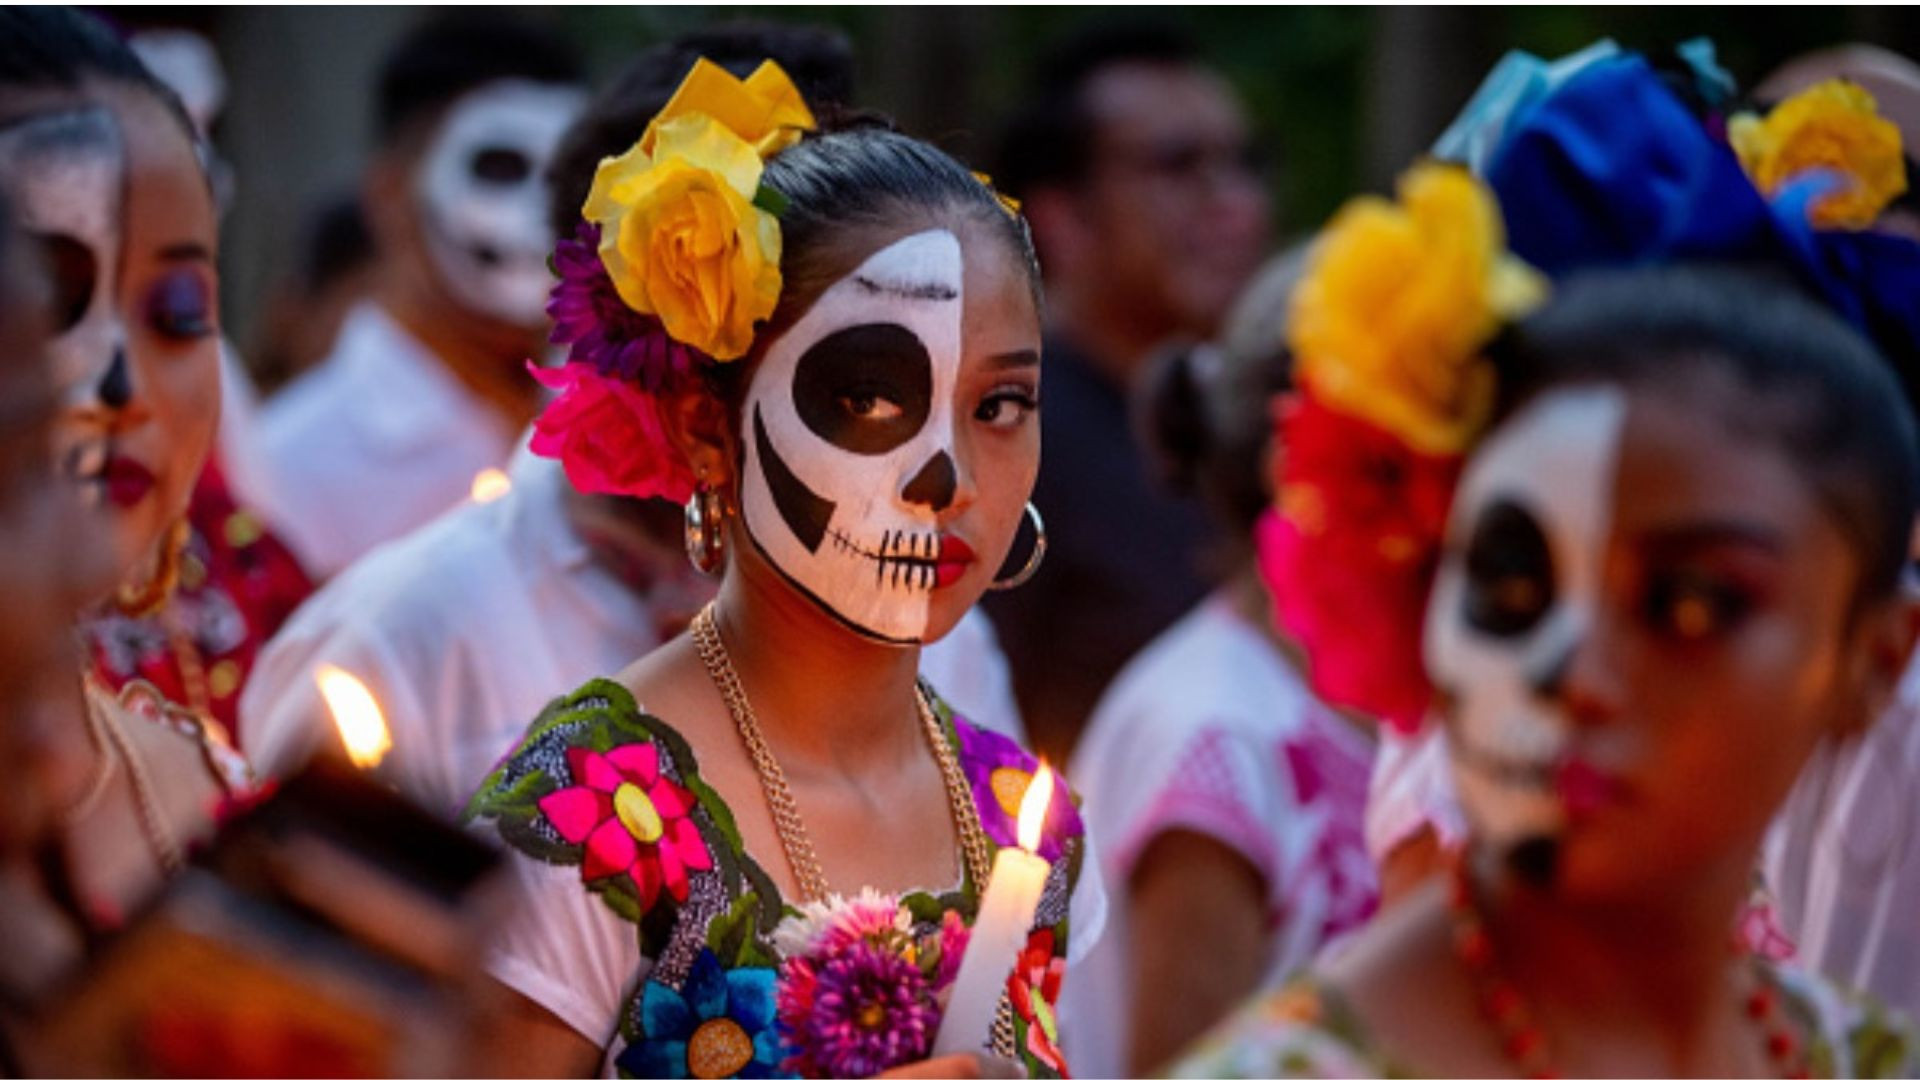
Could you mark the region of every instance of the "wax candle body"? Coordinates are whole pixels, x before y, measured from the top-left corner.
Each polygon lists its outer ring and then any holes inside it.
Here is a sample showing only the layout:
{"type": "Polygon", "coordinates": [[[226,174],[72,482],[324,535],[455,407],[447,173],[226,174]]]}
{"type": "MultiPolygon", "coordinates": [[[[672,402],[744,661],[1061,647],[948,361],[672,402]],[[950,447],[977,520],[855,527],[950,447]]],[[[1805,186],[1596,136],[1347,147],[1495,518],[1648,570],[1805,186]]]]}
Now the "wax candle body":
{"type": "Polygon", "coordinates": [[[1025,948],[1050,865],[1039,856],[1015,846],[1000,849],[958,970],[932,1056],[980,1050],[987,1043],[998,1004],[1019,953],[1025,948]]]}

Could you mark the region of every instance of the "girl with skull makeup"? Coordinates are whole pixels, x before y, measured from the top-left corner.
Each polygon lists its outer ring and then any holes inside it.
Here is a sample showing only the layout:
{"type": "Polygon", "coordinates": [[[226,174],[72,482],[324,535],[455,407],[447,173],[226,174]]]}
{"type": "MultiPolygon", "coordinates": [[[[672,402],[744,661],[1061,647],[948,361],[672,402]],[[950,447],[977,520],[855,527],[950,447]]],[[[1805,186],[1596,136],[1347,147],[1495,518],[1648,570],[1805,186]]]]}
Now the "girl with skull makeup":
{"type": "MultiPolygon", "coordinates": [[[[1009,740],[974,729],[915,676],[920,646],[944,636],[989,587],[1039,556],[1010,558],[1038,465],[1039,318],[1036,269],[1023,224],[981,179],[928,145],[868,124],[821,134],[785,75],[770,62],[744,81],[702,61],[630,153],[601,162],[578,241],[563,242],[552,309],[572,362],[540,377],[564,391],[538,423],[534,451],[558,457],[579,489],[686,501],[689,556],[722,579],[718,597],[687,632],[621,672],[552,703],[469,805],[523,856],[511,860],[524,910],[503,930],[489,969],[519,997],[490,1054],[504,1069],[633,1075],[869,1075],[900,1067],[970,1075],[976,1057],[926,1058],[995,847],[1013,842],[1014,815],[1037,765],[1009,740]],[[690,250],[724,253],[698,271],[675,263],[690,250]]],[[[1081,879],[1086,839],[1069,795],[1049,803],[1038,851],[1052,871],[997,1022],[976,1044],[1039,1076],[1064,1072],[1052,1017],[1063,968],[1099,930],[1103,909],[1093,878],[1081,879]]]]}
{"type": "MultiPolygon", "coordinates": [[[[105,28],[67,9],[9,9],[0,20],[0,183],[12,197],[25,231],[43,251],[54,282],[50,367],[62,408],[53,430],[55,468],[86,500],[86,524],[113,554],[80,590],[89,600],[147,607],[163,602],[173,583],[187,503],[213,439],[220,394],[215,207],[192,128],[176,101],[105,28]]],[[[175,706],[149,684],[135,681],[115,695],[90,675],[84,677],[90,772],[61,796],[72,886],[93,925],[112,925],[148,896],[161,877],[182,867],[187,845],[211,831],[215,807],[249,782],[245,765],[206,719],[175,706]]]]}
{"type": "MultiPolygon", "coordinates": [[[[1408,578],[1418,669],[1430,685],[1465,823],[1466,847],[1448,873],[1411,893],[1299,984],[1254,1002],[1176,1070],[1197,1075],[1903,1075],[1914,1067],[1912,1036],[1871,1004],[1757,954],[1735,929],[1766,827],[1816,749],[1863,730],[1894,691],[1920,625],[1902,578],[1920,478],[1913,416],[1887,363],[1855,328],[1781,278],[1767,245],[1797,232],[1755,195],[1723,146],[1690,158],[1699,207],[1670,207],[1638,270],[1593,270],[1592,246],[1612,251],[1642,238],[1605,222],[1606,199],[1562,167],[1527,179],[1526,167],[1552,155],[1496,154],[1490,169],[1499,205],[1461,170],[1428,165],[1403,184],[1404,218],[1366,204],[1335,219],[1293,318],[1318,327],[1295,351],[1322,372],[1292,424],[1335,401],[1363,406],[1407,445],[1393,458],[1403,479],[1434,463],[1445,519],[1436,532],[1371,533],[1417,553],[1430,538],[1437,562],[1408,578]],[[1488,346],[1501,321],[1526,313],[1540,282],[1498,249],[1503,210],[1522,253],[1564,281],[1558,296],[1488,346]],[[1728,219],[1749,211],[1745,271],[1687,262],[1733,234],[1728,219]],[[1386,293],[1368,293],[1343,275],[1393,256],[1406,271],[1386,293]],[[1354,320],[1383,302],[1414,318],[1354,320]],[[1435,307],[1464,273],[1485,283],[1435,307]],[[1568,221],[1569,201],[1594,217],[1568,221]]],[[[1681,134],[1694,119],[1662,111],[1669,93],[1638,58],[1624,58],[1579,88],[1580,101],[1539,108],[1543,145],[1597,122],[1649,154],[1694,153],[1681,134]]],[[[1307,519],[1298,488],[1281,513],[1332,535],[1361,517],[1350,503],[1307,519]]],[[[1312,662],[1399,639],[1354,640],[1333,624],[1312,662]]],[[[1609,158],[1605,181],[1638,193],[1639,174],[1609,158]]],[[[1391,454],[1350,435],[1353,456],[1391,454]]],[[[1831,304],[1832,280],[1801,279],[1831,304]]]]}
{"type": "Polygon", "coordinates": [[[1858,731],[1891,693],[1915,638],[1915,609],[1898,584],[1920,471],[1911,416],[1874,350],[1831,315],[1784,287],[1723,272],[1677,268],[1601,275],[1572,285],[1510,340],[1506,417],[1472,455],[1458,491],[1426,627],[1428,667],[1439,690],[1470,837],[1457,877],[1411,894],[1308,980],[1252,1005],[1176,1071],[1190,1075],[1907,1075],[1915,1046],[1905,1029],[1813,977],[1746,954],[1729,937],[1766,825],[1819,743],[1858,731]]]}

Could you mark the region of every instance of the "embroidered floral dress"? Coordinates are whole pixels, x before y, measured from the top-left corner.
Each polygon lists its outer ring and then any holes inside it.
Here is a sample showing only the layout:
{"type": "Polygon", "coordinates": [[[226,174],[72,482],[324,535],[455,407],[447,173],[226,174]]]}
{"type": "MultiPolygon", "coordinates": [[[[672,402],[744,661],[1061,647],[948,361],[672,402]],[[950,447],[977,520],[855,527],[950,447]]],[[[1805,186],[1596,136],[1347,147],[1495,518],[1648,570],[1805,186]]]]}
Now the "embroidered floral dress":
{"type": "MultiPolygon", "coordinates": [[[[1396,1077],[1424,1075],[1421,1071],[1389,1059],[1376,1045],[1360,1020],[1340,995],[1308,976],[1252,1001],[1171,1067],[1170,1075],[1181,1077],[1396,1077]]],[[[1863,995],[1852,994],[1803,969],[1763,960],[1761,969],[1778,990],[1796,1029],[1808,1035],[1805,1061],[1811,1075],[1819,1077],[1896,1077],[1916,1075],[1920,1045],[1910,1024],[1863,995]]]]}
{"type": "MultiPolygon", "coordinates": [[[[514,870],[529,902],[490,963],[492,972],[607,1048],[607,1062],[621,1076],[706,1076],[863,1075],[928,1054],[983,884],[966,871],[953,889],[891,897],[872,892],[800,909],[788,904],[764,868],[745,851],[731,809],[701,777],[688,743],[667,723],[643,711],[623,685],[599,679],[547,707],[518,747],[488,776],[468,808],[469,818],[491,822],[510,846],[544,865],[515,861],[514,870]],[[599,1003],[617,988],[619,1005],[610,1018],[599,1003]]],[[[1075,898],[1087,841],[1073,800],[1054,797],[1039,854],[1052,864],[1030,937],[1007,984],[1016,1052],[1032,1076],[1066,1075],[1054,1012],[1067,960],[1069,922],[1091,937],[1103,916],[1097,885],[1075,898]]],[[[1008,739],[973,727],[939,702],[935,712],[960,761],[990,850],[1014,842],[1015,815],[1036,762],[1008,739]]]]}

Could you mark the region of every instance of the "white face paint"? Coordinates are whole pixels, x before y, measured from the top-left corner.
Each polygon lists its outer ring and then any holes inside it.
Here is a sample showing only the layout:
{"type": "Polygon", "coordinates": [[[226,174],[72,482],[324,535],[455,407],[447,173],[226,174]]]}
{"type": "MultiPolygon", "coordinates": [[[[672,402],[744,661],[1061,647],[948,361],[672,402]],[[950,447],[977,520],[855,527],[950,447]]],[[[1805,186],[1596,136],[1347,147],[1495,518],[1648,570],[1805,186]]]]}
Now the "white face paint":
{"type": "Polygon", "coordinates": [[[450,291],[467,308],[522,326],[540,326],[552,279],[546,263],[555,241],[548,223],[545,173],[562,135],[586,102],[583,90],[516,79],[486,85],[462,97],[450,110],[419,170],[418,193],[428,252],[450,291]]]}
{"type": "MultiPolygon", "coordinates": [[[[0,178],[23,230],[41,243],[54,284],[53,337],[49,345],[57,385],[68,408],[83,409],[97,401],[111,371],[125,381],[127,333],[116,297],[122,236],[127,163],[124,145],[112,114],[101,107],[35,115],[0,130],[0,178]]],[[[89,474],[103,462],[106,438],[102,437],[68,449],[71,457],[62,463],[70,473],[89,474]]]]}
{"type": "Polygon", "coordinates": [[[818,604],[863,634],[896,643],[918,643],[926,633],[939,544],[937,517],[951,503],[958,481],[952,414],[961,353],[963,260],[960,242],[949,230],[932,230],[907,237],[878,252],[833,286],[769,350],[753,378],[743,410],[744,463],[741,501],[746,531],[770,563],[818,604]]]}
{"type": "Polygon", "coordinates": [[[1454,700],[1449,734],[1457,789],[1476,836],[1505,857],[1528,842],[1551,841],[1565,826],[1565,805],[1556,785],[1572,735],[1555,691],[1559,677],[1597,615],[1626,399],[1617,388],[1579,388],[1545,394],[1500,428],[1468,465],[1452,509],[1449,551],[1439,570],[1427,614],[1424,643],[1427,668],[1434,684],[1454,700]]]}

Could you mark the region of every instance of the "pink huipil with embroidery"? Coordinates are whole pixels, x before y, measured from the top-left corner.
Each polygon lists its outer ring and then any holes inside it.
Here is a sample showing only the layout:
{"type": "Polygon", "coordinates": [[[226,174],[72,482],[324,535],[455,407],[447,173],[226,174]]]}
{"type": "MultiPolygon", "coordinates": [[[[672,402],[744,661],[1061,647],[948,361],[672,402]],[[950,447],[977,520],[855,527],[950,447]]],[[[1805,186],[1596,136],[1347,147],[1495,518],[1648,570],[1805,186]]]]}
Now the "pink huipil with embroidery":
{"type": "Polygon", "coordinates": [[[1110,925],[1065,991],[1066,1049],[1076,1068],[1088,1075],[1126,1075],[1130,997],[1126,883],[1153,838],[1180,829],[1205,835],[1243,856],[1265,880],[1267,913],[1275,935],[1267,982],[1276,983],[1304,968],[1324,945],[1364,922],[1377,905],[1377,883],[1361,832],[1374,743],[1368,734],[1315,697],[1263,629],[1248,622],[1225,595],[1214,595],[1134,658],[1105,695],[1068,769],[1085,801],[1083,811],[1105,881],[1111,883],[1110,925]]]}

